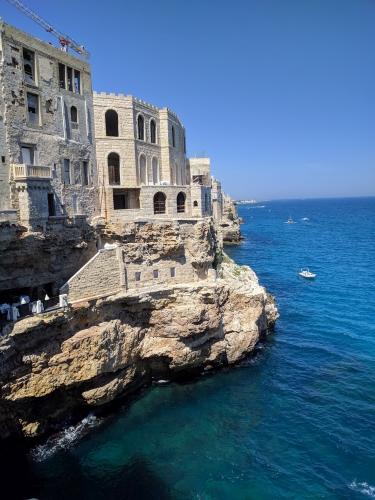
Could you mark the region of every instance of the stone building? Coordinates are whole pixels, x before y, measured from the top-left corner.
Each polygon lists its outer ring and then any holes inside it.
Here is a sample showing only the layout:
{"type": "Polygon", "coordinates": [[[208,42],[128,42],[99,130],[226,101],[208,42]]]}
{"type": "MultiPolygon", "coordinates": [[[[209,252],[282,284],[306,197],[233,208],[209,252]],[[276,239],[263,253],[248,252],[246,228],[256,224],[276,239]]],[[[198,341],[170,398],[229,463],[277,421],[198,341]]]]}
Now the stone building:
{"type": "Polygon", "coordinates": [[[223,214],[223,195],[220,181],[213,177],[211,179],[211,190],[212,212],[213,218],[219,223],[221,222],[223,214]]]}
{"type": "Polygon", "coordinates": [[[130,221],[140,218],[153,218],[174,219],[210,216],[209,185],[191,185],[190,163],[186,157],[186,144],[185,129],[176,115],[167,108],[158,108],[133,97],[121,94],[102,93],[94,93],[95,129],[101,212],[105,219],[115,222],[130,221]]]}
{"type": "Polygon", "coordinates": [[[0,214],[0,220],[16,219],[25,226],[33,229],[44,228],[48,222],[53,222],[60,218],[84,215],[90,217],[96,214],[98,203],[98,195],[95,152],[91,71],[87,63],[49,44],[39,40],[1,21],[0,26],[0,214]]]}

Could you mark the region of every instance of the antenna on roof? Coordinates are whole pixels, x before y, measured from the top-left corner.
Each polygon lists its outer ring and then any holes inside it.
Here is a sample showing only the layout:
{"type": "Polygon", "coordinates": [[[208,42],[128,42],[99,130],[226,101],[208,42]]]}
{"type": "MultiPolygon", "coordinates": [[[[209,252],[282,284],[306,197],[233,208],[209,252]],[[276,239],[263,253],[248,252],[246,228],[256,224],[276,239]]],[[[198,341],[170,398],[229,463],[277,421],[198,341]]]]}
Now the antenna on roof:
{"type": "Polygon", "coordinates": [[[80,44],[67,35],[65,35],[59,31],[20,1],[18,0],[7,0],[7,2],[14,6],[28,17],[45,29],[46,31],[54,36],[58,39],[62,49],[65,51],[67,51],[69,47],[79,54],[89,59],[90,53],[80,44]]]}

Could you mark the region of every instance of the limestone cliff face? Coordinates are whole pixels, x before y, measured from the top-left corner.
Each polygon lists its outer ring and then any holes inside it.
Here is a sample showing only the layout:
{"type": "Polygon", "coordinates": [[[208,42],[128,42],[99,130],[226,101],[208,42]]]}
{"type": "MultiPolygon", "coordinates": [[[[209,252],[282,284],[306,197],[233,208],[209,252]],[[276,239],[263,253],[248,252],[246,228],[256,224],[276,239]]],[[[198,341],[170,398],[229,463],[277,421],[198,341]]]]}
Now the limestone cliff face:
{"type": "Polygon", "coordinates": [[[0,291],[12,289],[40,286],[50,282],[60,285],[76,272],[96,251],[96,238],[95,233],[91,227],[87,225],[82,226],[70,225],[50,225],[45,232],[30,232],[20,225],[5,223],[0,223],[0,291]]]}
{"type": "Polygon", "coordinates": [[[186,373],[204,371],[235,363],[251,352],[260,338],[275,322],[278,313],[273,300],[259,284],[255,275],[249,268],[237,266],[226,257],[221,266],[218,278],[172,286],[155,287],[147,291],[128,292],[82,304],[69,310],[50,313],[25,319],[15,324],[0,342],[0,380],[1,384],[0,431],[2,437],[19,434],[27,436],[39,436],[115,399],[126,395],[155,379],[174,379],[186,373]]]}
{"type": "Polygon", "coordinates": [[[222,234],[223,242],[229,244],[234,244],[238,243],[243,239],[241,235],[240,226],[241,221],[238,216],[236,206],[234,202],[230,198],[226,198],[225,202],[225,206],[223,211],[223,215],[220,223],[220,227],[222,234]]]}

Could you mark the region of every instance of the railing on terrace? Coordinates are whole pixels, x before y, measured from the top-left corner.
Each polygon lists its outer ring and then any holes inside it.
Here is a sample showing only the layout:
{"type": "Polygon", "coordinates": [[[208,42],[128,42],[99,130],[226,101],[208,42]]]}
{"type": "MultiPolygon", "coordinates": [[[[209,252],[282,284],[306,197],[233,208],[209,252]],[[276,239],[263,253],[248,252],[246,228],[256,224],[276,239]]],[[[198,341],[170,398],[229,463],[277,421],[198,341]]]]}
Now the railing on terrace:
{"type": "Polygon", "coordinates": [[[49,179],[52,177],[51,172],[51,167],[47,166],[43,166],[24,164],[14,164],[13,169],[14,179],[34,178],[43,179],[49,179]]]}

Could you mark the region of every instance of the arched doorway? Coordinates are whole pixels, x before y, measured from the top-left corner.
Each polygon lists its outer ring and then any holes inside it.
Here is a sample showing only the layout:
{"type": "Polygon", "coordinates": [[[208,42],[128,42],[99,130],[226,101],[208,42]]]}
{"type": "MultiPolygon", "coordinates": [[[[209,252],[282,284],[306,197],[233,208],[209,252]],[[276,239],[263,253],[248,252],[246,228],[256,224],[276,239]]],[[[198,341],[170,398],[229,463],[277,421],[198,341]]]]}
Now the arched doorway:
{"type": "Polygon", "coordinates": [[[177,213],[184,213],[185,211],[185,203],[186,197],[185,193],[181,192],[179,192],[177,196],[177,213]]]}
{"type": "Polygon", "coordinates": [[[153,202],[154,210],[154,214],[165,214],[166,212],[166,196],[165,194],[161,192],[157,192],[154,196],[153,202]]]}

